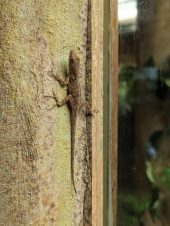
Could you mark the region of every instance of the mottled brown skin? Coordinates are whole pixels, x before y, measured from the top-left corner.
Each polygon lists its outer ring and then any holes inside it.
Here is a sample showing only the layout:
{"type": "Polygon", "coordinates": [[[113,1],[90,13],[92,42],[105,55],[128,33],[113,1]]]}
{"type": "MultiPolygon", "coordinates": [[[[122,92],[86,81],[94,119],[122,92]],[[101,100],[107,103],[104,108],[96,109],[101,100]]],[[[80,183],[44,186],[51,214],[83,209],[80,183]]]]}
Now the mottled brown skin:
{"type": "Polygon", "coordinates": [[[53,94],[54,94],[53,98],[54,98],[58,107],[62,106],[67,103],[69,103],[68,104],[70,111],[71,134],[71,175],[73,186],[76,193],[76,190],[74,178],[74,159],[75,141],[76,125],[78,110],[79,112],[80,101],[80,97],[79,74],[80,62],[79,58],[73,50],[71,50],[69,54],[69,70],[66,77],[65,81],[64,81],[56,75],[51,75],[51,77],[52,77],[58,81],[61,85],[62,86],[67,86],[67,96],[63,101],[59,102],[57,97],[54,92],[53,94]]]}
{"type": "Polygon", "coordinates": [[[76,190],[74,178],[74,159],[75,141],[76,123],[77,119],[77,115],[79,110],[80,102],[80,95],[79,76],[79,70],[80,64],[79,59],[75,53],[74,51],[70,51],[69,58],[69,79],[67,92],[70,97],[68,102],[70,110],[71,136],[71,174],[73,185],[75,191],[76,193],[76,190]]]}

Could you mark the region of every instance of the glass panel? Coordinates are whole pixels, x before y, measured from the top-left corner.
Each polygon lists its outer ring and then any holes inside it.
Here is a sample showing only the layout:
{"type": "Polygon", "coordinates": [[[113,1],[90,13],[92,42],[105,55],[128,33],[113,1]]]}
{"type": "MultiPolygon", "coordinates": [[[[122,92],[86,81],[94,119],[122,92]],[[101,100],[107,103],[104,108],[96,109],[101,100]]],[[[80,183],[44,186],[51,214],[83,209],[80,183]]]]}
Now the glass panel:
{"type": "Polygon", "coordinates": [[[118,150],[118,226],[170,226],[170,0],[119,0],[118,14],[119,16],[119,109],[118,150]]]}
{"type": "Polygon", "coordinates": [[[137,8],[137,4],[136,0],[120,0],[118,7],[118,12],[119,28],[119,32],[124,33],[128,32],[132,32],[136,31],[137,27],[137,15],[138,11],[137,8]]]}

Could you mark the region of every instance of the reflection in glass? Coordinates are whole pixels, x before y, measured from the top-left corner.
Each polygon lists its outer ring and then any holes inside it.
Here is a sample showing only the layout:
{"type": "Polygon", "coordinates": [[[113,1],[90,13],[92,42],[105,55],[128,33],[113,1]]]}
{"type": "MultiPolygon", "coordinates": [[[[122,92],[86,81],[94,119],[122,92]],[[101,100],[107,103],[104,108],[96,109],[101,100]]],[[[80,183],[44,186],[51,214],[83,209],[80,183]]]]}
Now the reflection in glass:
{"type": "Polygon", "coordinates": [[[120,32],[135,31],[137,27],[136,25],[137,19],[137,1],[135,0],[119,0],[118,11],[119,26],[120,32]]]}
{"type": "Polygon", "coordinates": [[[170,4],[169,0],[119,0],[119,115],[118,148],[118,220],[118,226],[170,226],[170,4]]]}

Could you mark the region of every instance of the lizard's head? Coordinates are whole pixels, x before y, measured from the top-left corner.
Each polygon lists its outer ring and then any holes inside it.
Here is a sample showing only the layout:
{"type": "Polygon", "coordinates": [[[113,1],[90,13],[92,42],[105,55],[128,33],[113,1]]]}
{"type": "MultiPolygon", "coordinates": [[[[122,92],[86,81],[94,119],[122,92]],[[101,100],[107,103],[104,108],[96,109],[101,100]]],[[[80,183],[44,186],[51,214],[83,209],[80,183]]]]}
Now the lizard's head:
{"type": "Polygon", "coordinates": [[[71,50],[69,54],[69,72],[70,72],[72,76],[79,76],[79,66],[80,62],[79,58],[76,53],[72,50],[71,50]]]}

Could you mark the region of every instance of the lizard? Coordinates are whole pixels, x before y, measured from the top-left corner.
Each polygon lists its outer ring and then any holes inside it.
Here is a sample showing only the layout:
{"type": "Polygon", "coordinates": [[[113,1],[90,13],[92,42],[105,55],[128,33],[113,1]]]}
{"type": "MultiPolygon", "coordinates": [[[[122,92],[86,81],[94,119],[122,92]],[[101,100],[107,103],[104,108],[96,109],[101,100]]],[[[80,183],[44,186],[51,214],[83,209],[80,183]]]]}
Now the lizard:
{"type": "Polygon", "coordinates": [[[80,87],[79,83],[80,71],[80,60],[75,51],[71,50],[69,54],[68,72],[66,74],[66,78],[67,79],[63,80],[56,74],[57,75],[51,74],[50,76],[59,82],[62,87],[67,86],[67,97],[63,100],[60,102],[58,98],[54,92],[53,93],[53,97],[55,101],[57,106],[60,107],[66,104],[68,104],[68,105],[70,112],[71,135],[71,178],[73,185],[75,193],[76,193],[76,189],[74,177],[74,163],[75,147],[75,143],[76,127],[77,117],[80,105],[80,87]]]}

